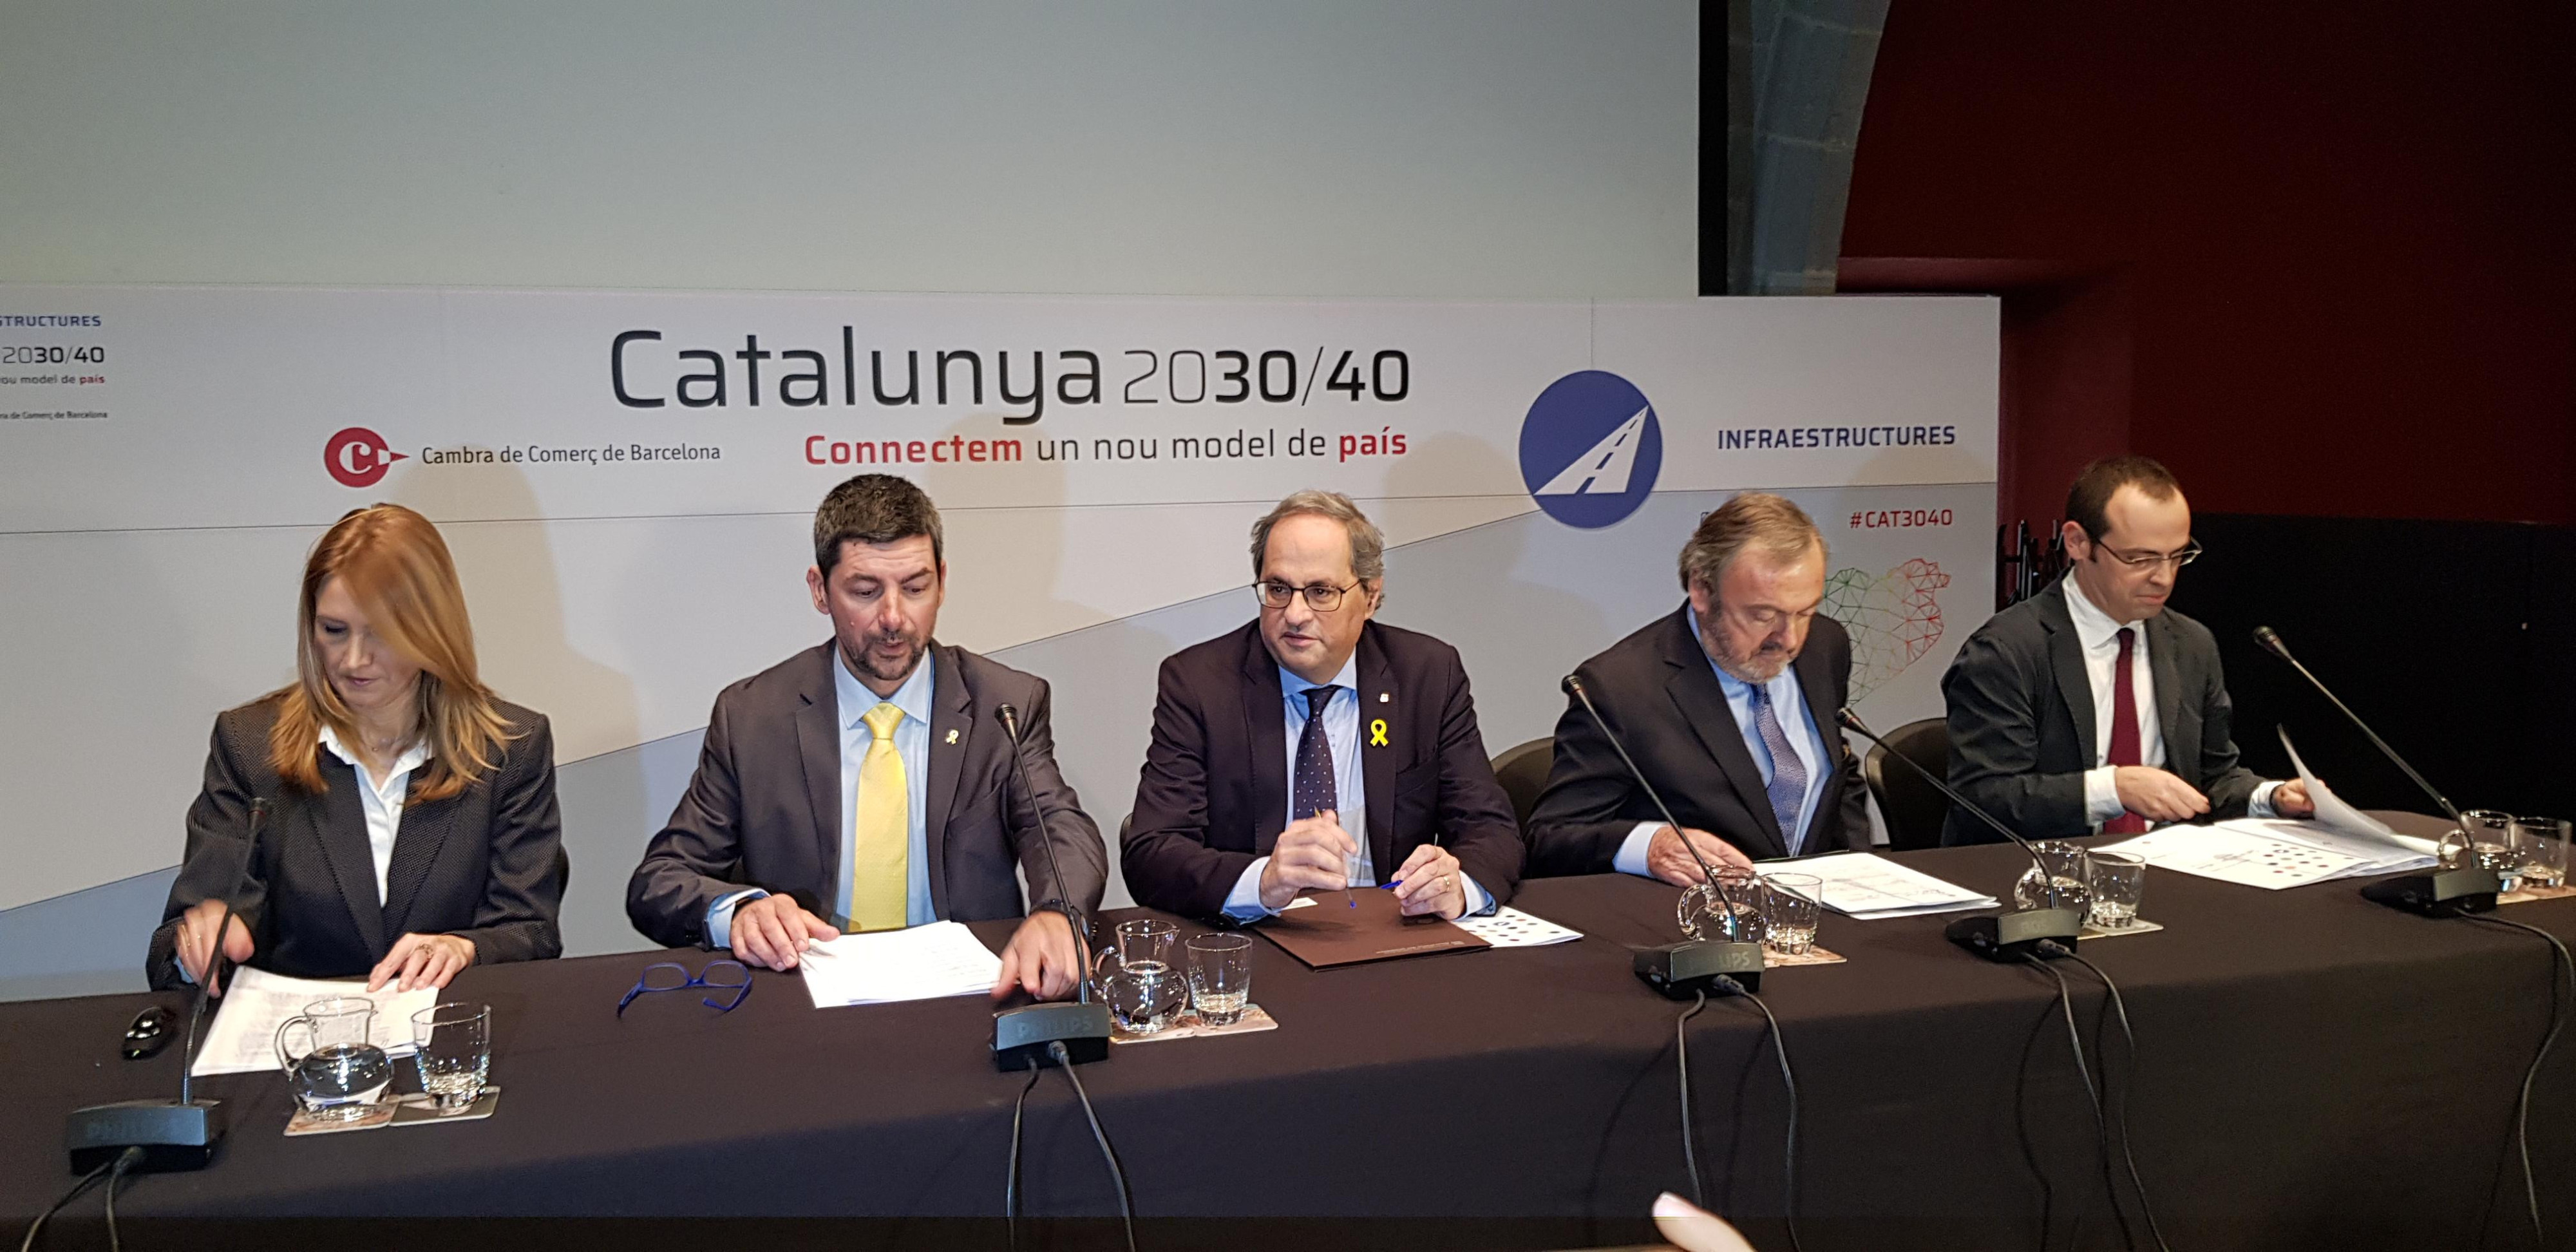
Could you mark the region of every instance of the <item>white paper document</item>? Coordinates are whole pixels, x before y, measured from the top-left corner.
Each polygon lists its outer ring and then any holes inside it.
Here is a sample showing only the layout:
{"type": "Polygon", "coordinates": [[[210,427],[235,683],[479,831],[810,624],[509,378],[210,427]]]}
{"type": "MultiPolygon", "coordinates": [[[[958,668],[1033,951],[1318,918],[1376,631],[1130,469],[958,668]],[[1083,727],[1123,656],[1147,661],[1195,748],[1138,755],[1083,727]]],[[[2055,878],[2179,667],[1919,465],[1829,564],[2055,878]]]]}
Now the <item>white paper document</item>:
{"type": "Polygon", "coordinates": [[[1997,899],[1963,888],[1871,853],[1845,852],[1805,858],[1793,863],[1795,872],[1815,875],[1821,882],[1819,903],[1825,908],[1859,921],[1997,907],[1997,899]]]}
{"type": "MultiPolygon", "coordinates": [[[[371,1040],[390,1055],[408,1055],[413,1049],[410,1015],[435,1006],[440,992],[431,987],[398,994],[391,983],[375,992],[366,992],[364,980],[311,980],[290,978],[251,968],[235,968],[225,980],[225,987],[192,1070],[196,1076],[274,1070],[281,1066],[274,1046],[279,1027],[314,1001],[337,996],[360,997],[375,1003],[376,1011],[371,1028],[371,1040]]],[[[288,1042],[301,1047],[311,1046],[300,1028],[288,1042]]]]}
{"type": "Polygon", "coordinates": [[[2341,799],[2305,765],[2284,728],[2275,728],[2296,769],[2315,808],[2314,822],[2345,834],[2364,837],[2397,847],[2428,862],[2438,857],[2438,845],[2435,841],[2399,834],[2380,821],[2367,815],[2341,799]]]}
{"type": "Polygon", "coordinates": [[[817,1008],[947,997],[989,992],[1000,975],[1001,959],[959,922],[941,921],[907,929],[846,935],[812,945],[803,953],[799,966],[808,993],[817,1008]]]}
{"type": "Polygon", "coordinates": [[[1497,948],[1545,946],[1575,941],[1584,937],[1579,932],[1510,907],[1503,907],[1491,916],[1478,917],[1462,916],[1451,923],[1497,948]]]}
{"type": "Polygon", "coordinates": [[[2395,844],[2348,833],[2308,821],[2242,818],[2205,826],[2178,825],[2166,827],[2102,848],[2139,854],[2149,865],[2212,879],[2268,889],[2282,889],[2352,877],[2372,876],[2431,866],[2434,857],[2416,855],[2395,844]]]}

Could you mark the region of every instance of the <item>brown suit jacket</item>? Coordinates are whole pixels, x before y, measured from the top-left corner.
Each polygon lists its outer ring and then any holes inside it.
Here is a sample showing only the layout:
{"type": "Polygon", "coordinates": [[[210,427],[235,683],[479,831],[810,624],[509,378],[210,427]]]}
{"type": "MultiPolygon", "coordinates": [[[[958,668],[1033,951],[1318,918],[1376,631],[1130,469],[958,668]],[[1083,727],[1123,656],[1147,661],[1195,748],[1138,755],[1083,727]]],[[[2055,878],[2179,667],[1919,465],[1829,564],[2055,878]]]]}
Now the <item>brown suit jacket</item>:
{"type": "MultiPolygon", "coordinates": [[[[703,944],[708,905],[748,886],[790,896],[822,917],[831,914],[841,873],[840,738],[832,643],[827,642],[724,689],[715,702],[696,774],[665,827],[653,837],[630,881],[627,912],[641,934],[669,946],[703,944]]],[[[929,887],[938,918],[971,922],[1024,916],[1021,873],[1044,902],[1062,898],[1087,912],[1097,908],[1105,886],[1106,854],[1100,835],[1053,761],[1048,687],[1045,681],[960,648],[935,644],[926,811],[929,887]],[[1042,826],[1012,771],[1010,740],[994,711],[1003,703],[1018,707],[1028,771],[1046,816],[1042,826]],[[1067,879],[1056,885],[1037,837],[1043,828],[1067,879]]]]}

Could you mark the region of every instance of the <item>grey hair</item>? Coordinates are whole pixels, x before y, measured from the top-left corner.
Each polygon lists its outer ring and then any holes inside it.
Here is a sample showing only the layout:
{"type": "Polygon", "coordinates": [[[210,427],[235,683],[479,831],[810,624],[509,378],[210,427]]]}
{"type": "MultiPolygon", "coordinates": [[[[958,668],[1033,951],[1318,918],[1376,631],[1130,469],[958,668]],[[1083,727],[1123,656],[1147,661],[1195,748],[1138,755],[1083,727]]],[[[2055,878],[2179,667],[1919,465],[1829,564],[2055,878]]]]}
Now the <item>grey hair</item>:
{"type": "Polygon", "coordinates": [[[1804,555],[1812,546],[1823,558],[1827,549],[1821,533],[1807,514],[1787,498],[1763,492],[1742,492],[1703,519],[1679,553],[1680,582],[1686,593],[1695,581],[1706,584],[1714,595],[1728,566],[1748,548],[1757,548],[1775,559],[1785,560],[1804,555]]]}
{"type": "Polygon", "coordinates": [[[1385,541],[1382,533],[1345,494],[1309,489],[1290,494],[1254,524],[1251,531],[1250,553],[1256,578],[1262,577],[1268,539],[1277,522],[1296,515],[1315,515],[1341,522],[1349,538],[1353,574],[1366,582],[1375,583],[1383,578],[1385,541]]]}

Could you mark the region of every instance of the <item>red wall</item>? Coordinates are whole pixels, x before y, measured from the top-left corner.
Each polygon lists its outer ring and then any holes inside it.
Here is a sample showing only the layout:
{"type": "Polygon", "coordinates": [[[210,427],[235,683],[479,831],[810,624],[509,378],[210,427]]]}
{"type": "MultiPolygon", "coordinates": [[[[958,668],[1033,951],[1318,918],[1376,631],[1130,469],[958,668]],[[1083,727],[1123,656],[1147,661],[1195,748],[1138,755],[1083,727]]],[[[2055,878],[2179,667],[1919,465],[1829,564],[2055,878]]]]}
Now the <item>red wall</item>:
{"type": "Polygon", "coordinates": [[[1898,0],[1890,14],[1860,135],[1843,248],[1845,290],[1989,290],[2005,292],[2004,517],[2055,518],[2071,471],[2091,456],[2131,448],[2167,462],[2202,511],[2576,523],[2576,185],[2569,142],[2576,105],[2576,6],[2558,2],[2425,4],[1898,0]]]}

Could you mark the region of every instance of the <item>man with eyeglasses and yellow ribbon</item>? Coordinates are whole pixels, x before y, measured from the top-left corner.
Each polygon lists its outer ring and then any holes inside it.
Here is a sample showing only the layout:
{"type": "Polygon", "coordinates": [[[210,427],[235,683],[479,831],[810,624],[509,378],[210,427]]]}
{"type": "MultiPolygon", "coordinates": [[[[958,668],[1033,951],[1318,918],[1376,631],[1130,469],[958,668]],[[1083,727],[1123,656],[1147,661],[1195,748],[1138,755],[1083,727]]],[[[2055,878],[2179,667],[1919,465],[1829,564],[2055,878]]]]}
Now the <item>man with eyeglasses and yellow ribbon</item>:
{"type": "Polygon", "coordinates": [[[933,637],[947,577],[939,513],[917,485],[896,476],[868,473],[838,485],[817,510],[808,587],[815,610],[831,618],[834,638],[726,689],[717,699],[695,777],[630,881],[627,911],[641,933],[668,946],[698,944],[774,970],[795,969],[808,940],[950,920],[1025,918],[1004,951],[995,998],[1020,990],[1051,1000],[1072,994],[1082,969],[1070,923],[1046,904],[1062,899],[1087,912],[1098,907],[1106,881],[1106,849],[1053,759],[1047,683],[933,637]],[[996,711],[1016,706],[1035,806],[1011,765],[1012,742],[996,711]],[[1040,910],[1030,910],[1019,886],[1023,874],[1040,910]]]}
{"type": "MultiPolygon", "coordinates": [[[[2171,471],[2145,456],[2118,456],[2087,465],[2070,489],[2062,535],[2071,569],[2052,587],[1994,616],[1967,640],[1944,676],[1952,785],[2030,839],[2138,832],[2153,824],[2213,817],[2311,817],[2314,808],[2301,781],[2266,781],[2241,766],[2230,733],[2231,706],[2215,641],[2207,627],[2165,607],[2181,568],[2198,556],[2188,505],[2171,471]]],[[[1996,841],[1992,830],[1954,809],[1943,832],[1946,845],[1996,841]]]]}
{"type": "Polygon", "coordinates": [[[1460,654],[1436,638],[1372,621],[1383,601],[1383,537],[1346,496],[1304,490],[1286,498],[1251,529],[1257,620],[1163,661],[1151,739],[1122,853],[1124,877],[1139,904],[1189,916],[1251,922],[1276,914],[1303,892],[1386,886],[1405,915],[1449,918],[1490,912],[1513,894],[1523,851],[1512,808],[1489,766],[1460,654]]]}

